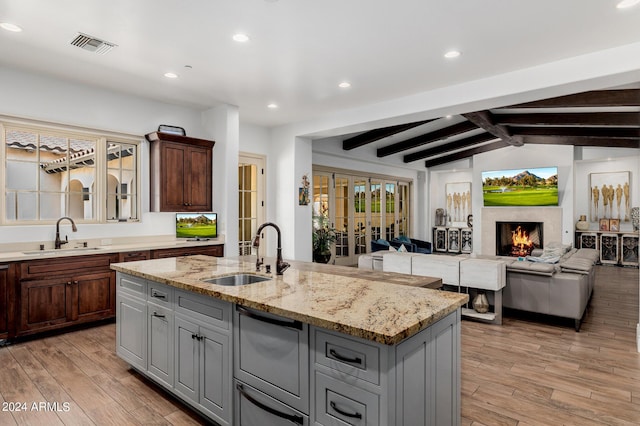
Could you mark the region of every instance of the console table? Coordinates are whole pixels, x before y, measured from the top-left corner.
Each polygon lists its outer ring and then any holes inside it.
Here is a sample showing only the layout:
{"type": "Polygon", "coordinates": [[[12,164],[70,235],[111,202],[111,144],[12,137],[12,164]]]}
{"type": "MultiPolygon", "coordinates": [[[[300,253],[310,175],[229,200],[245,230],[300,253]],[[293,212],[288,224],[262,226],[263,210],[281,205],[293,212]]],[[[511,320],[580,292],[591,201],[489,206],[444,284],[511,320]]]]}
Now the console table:
{"type": "Polygon", "coordinates": [[[638,231],[603,231],[589,230],[587,231],[575,231],[575,248],[589,248],[598,250],[600,254],[600,263],[614,265],[639,267],[639,242],[640,236],[638,231]]]}

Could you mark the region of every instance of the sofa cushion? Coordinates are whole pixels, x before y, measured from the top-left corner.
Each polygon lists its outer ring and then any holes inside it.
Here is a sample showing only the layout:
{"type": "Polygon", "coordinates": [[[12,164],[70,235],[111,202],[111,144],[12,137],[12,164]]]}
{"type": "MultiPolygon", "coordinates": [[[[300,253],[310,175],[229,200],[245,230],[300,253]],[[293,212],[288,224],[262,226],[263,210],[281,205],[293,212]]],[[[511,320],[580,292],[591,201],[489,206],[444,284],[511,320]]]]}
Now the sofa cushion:
{"type": "Polygon", "coordinates": [[[578,250],[575,252],[574,257],[578,258],[582,258],[591,260],[593,264],[597,263],[597,260],[598,262],[600,256],[599,251],[595,249],[582,248],[578,250]]]}
{"type": "Polygon", "coordinates": [[[521,272],[538,275],[551,276],[555,273],[557,269],[555,265],[551,264],[525,261],[515,261],[507,265],[507,270],[510,271],[521,272]]]}
{"type": "Polygon", "coordinates": [[[591,270],[593,266],[593,261],[587,258],[580,258],[573,255],[571,258],[560,264],[562,272],[567,272],[583,274],[588,275],[591,270]]]}

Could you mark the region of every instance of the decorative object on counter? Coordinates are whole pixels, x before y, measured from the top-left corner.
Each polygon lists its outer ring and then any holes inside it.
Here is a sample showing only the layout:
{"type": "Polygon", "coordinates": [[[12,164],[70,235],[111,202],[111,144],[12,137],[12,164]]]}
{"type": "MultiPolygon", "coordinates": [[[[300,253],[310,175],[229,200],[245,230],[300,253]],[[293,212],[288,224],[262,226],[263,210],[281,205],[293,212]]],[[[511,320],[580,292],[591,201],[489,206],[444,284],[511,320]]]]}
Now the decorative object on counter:
{"type": "Polygon", "coordinates": [[[600,219],[599,222],[599,230],[602,231],[609,231],[609,219],[600,219]]]}
{"type": "Polygon", "coordinates": [[[299,189],[299,205],[308,205],[310,201],[309,194],[309,190],[310,182],[307,175],[306,174],[302,176],[302,185],[299,189]]]}
{"type": "Polygon", "coordinates": [[[331,245],[336,242],[337,238],[335,229],[329,225],[328,217],[320,215],[313,215],[313,232],[312,236],[313,250],[313,261],[317,263],[328,263],[332,256],[331,249],[331,245]]]}
{"type": "Polygon", "coordinates": [[[589,229],[589,224],[587,220],[586,219],[586,215],[581,215],[579,219],[576,224],[576,229],[578,230],[585,231],[589,229]]]}
{"type": "Polygon", "coordinates": [[[465,220],[471,211],[471,182],[459,182],[457,183],[449,183],[445,184],[445,187],[447,211],[451,218],[450,223],[451,226],[462,227],[466,226],[465,220]]]}
{"type": "Polygon", "coordinates": [[[628,223],[630,219],[630,171],[618,172],[594,173],[589,174],[590,184],[590,218],[592,222],[598,222],[600,218],[610,219],[614,218],[628,223]]]}
{"type": "Polygon", "coordinates": [[[162,124],[158,126],[158,132],[175,134],[177,135],[186,136],[186,133],[184,128],[176,126],[168,125],[164,125],[162,124]]]}
{"type": "Polygon", "coordinates": [[[638,231],[640,228],[640,207],[633,207],[631,210],[631,219],[634,231],[638,231]]]}
{"type": "Polygon", "coordinates": [[[481,291],[479,291],[476,295],[473,300],[472,305],[475,311],[479,313],[487,313],[489,310],[489,304],[488,299],[485,293],[481,291]]]}
{"type": "Polygon", "coordinates": [[[472,228],[473,226],[473,215],[471,214],[470,213],[467,217],[467,226],[468,228],[472,228]]]}
{"type": "Polygon", "coordinates": [[[435,226],[445,226],[446,224],[446,214],[445,210],[441,208],[437,208],[436,211],[436,221],[435,226]]]}
{"type": "Polygon", "coordinates": [[[609,222],[609,230],[613,232],[617,232],[620,231],[620,220],[618,219],[610,219],[609,222]]]}

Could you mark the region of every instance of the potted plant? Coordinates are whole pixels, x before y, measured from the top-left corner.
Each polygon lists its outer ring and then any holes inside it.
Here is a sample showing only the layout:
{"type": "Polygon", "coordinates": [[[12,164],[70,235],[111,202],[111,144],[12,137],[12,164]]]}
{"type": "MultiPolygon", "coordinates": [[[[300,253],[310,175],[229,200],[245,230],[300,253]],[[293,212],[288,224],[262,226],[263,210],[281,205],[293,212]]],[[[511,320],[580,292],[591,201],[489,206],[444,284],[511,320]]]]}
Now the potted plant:
{"type": "Polygon", "coordinates": [[[313,232],[312,236],[313,250],[313,260],[317,263],[328,263],[332,255],[331,250],[331,244],[335,243],[337,239],[335,229],[329,226],[328,218],[324,216],[313,216],[313,232]]]}

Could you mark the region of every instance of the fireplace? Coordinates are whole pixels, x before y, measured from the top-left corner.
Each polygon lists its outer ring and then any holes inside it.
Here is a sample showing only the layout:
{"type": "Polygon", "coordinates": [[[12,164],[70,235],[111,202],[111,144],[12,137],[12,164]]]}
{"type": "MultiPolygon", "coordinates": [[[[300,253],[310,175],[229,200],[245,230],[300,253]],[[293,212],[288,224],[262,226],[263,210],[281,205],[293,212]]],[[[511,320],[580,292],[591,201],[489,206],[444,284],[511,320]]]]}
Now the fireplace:
{"type": "Polygon", "coordinates": [[[503,256],[524,257],[530,255],[533,249],[543,249],[543,222],[500,222],[496,221],[496,255],[503,256]]]}

